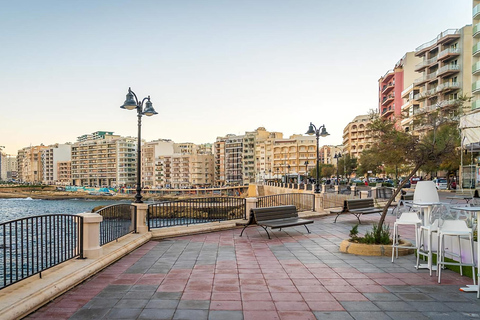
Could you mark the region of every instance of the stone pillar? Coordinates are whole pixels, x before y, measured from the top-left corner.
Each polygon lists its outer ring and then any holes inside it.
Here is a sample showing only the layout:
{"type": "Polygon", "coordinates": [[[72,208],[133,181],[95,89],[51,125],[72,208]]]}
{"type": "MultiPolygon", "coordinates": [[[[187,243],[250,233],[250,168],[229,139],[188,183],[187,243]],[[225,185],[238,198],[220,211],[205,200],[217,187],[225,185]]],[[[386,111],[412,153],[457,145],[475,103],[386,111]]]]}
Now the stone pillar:
{"type": "Polygon", "coordinates": [[[375,187],[372,187],[371,190],[371,194],[373,199],[376,199],[377,197],[377,189],[379,188],[375,187]]]}
{"type": "Polygon", "coordinates": [[[326,190],[327,186],[324,184],[322,184],[321,187],[321,193],[326,193],[327,191],[326,190]]]}
{"type": "Polygon", "coordinates": [[[252,198],[246,198],[246,219],[249,220],[250,216],[250,211],[252,208],[256,208],[257,206],[258,199],[254,197],[250,197],[252,198]]]}
{"type": "MultiPolygon", "coordinates": [[[[323,204],[323,194],[319,193],[315,193],[314,195],[315,207],[315,212],[319,212],[320,213],[324,211],[323,204]]],[[[325,186],[322,186],[322,190],[323,192],[323,187],[325,186]]]]}
{"type": "Polygon", "coordinates": [[[335,185],[334,188],[336,194],[339,194],[340,190],[340,185],[335,185]]]}
{"type": "Polygon", "coordinates": [[[148,204],[142,203],[131,203],[137,208],[136,225],[137,233],[143,234],[148,232],[147,218],[148,204]]]}
{"type": "Polygon", "coordinates": [[[100,245],[100,224],[103,220],[102,216],[96,213],[82,213],[78,215],[83,216],[83,257],[85,258],[94,259],[99,257],[103,254],[103,249],[100,245]]]}
{"type": "Polygon", "coordinates": [[[351,194],[356,195],[356,189],[357,189],[356,185],[352,185],[351,188],[351,194]]]}

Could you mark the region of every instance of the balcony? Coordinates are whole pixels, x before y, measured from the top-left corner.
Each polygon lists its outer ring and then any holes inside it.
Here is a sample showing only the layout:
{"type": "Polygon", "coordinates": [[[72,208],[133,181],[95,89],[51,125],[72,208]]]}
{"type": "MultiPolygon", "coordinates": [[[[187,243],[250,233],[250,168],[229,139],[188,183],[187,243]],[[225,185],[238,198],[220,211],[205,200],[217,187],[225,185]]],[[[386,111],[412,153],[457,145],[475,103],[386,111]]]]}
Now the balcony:
{"type": "Polygon", "coordinates": [[[472,55],[475,57],[479,57],[480,55],[480,43],[477,43],[473,46],[472,51],[472,55]]]}
{"type": "Polygon", "coordinates": [[[436,76],[446,76],[460,72],[460,66],[458,65],[446,65],[437,70],[436,74],[438,75],[436,76]]]}
{"type": "Polygon", "coordinates": [[[382,111],[382,117],[387,117],[394,113],[394,107],[390,106],[387,108],[383,108],[382,111]]]}
{"type": "Polygon", "coordinates": [[[475,19],[480,15],[480,4],[479,4],[475,6],[472,11],[472,18],[475,19]]]}
{"type": "Polygon", "coordinates": [[[472,86],[472,93],[475,93],[480,92],[480,81],[477,81],[473,83],[472,86]]]}
{"type": "Polygon", "coordinates": [[[472,66],[472,74],[475,75],[479,75],[480,73],[480,61],[478,62],[477,62],[473,65],[472,66]]]}
{"type": "Polygon", "coordinates": [[[394,82],[391,82],[387,84],[382,87],[382,94],[387,94],[394,88],[395,84],[394,82]]]}
{"type": "Polygon", "coordinates": [[[445,60],[450,58],[459,56],[460,54],[460,49],[455,49],[449,48],[445,50],[444,50],[438,54],[438,60],[440,61],[445,60]]]}
{"type": "Polygon", "coordinates": [[[430,41],[423,44],[415,49],[415,56],[421,56],[423,55],[437,45],[442,44],[446,44],[452,41],[456,40],[460,38],[460,34],[459,34],[457,29],[447,29],[447,30],[441,33],[434,39],[430,41]]]}
{"type": "Polygon", "coordinates": [[[459,82],[446,82],[448,83],[439,84],[441,85],[437,86],[436,90],[437,94],[439,92],[447,92],[456,90],[460,89],[461,86],[459,82]]]}
{"type": "Polygon", "coordinates": [[[384,76],[382,78],[384,79],[381,81],[385,82],[388,82],[394,75],[394,71],[392,70],[388,70],[384,76]]]}
{"type": "Polygon", "coordinates": [[[472,30],[472,34],[474,38],[479,38],[480,36],[480,23],[479,23],[475,25],[472,30]]]}
{"type": "Polygon", "coordinates": [[[437,62],[437,56],[434,57],[430,59],[426,60],[425,60],[420,63],[416,65],[414,70],[417,72],[421,72],[427,67],[437,62]]]}
{"type": "Polygon", "coordinates": [[[480,100],[476,100],[472,102],[471,109],[473,110],[480,109],[480,100]]]}
{"type": "Polygon", "coordinates": [[[394,95],[392,94],[389,95],[383,98],[382,103],[381,105],[383,106],[388,105],[388,103],[392,102],[394,99],[394,95]]]}
{"type": "Polygon", "coordinates": [[[429,81],[435,77],[436,77],[436,73],[430,73],[432,74],[428,74],[414,80],[414,86],[420,86],[424,84],[429,81]]]}

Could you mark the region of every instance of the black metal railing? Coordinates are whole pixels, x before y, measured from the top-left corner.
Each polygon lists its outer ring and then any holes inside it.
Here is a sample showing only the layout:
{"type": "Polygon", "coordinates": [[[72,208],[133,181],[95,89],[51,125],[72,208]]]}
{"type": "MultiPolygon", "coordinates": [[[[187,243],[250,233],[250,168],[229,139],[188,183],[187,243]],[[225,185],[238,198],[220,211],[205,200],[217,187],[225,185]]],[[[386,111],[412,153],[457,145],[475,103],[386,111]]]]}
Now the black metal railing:
{"type": "Polygon", "coordinates": [[[81,216],[65,214],[53,214],[28,217],[6,222],[0,224],[0,289],[8,286],[28,277],[38,274],[45,270],[76,257],[83,258],[83,219],[81,216]]]}
{"type": "Polygon", "coordinates": [[[298,211],[315,211],[315,198],[314,194],[300,193],[290,193],[288,194],[281,194],[259,197],[258,196],[257,208],[286,205],[295,205],[298,211]]]}
{"type": "Polygon", "coordinates": [[[185,225],[237,219],[244,219],[246,216],[246,201],[244,198],[230,197],[210,197],[206,198],[196,198],[162,202],[148,205],[147,221],[149,229],[181,225],[185,225]]]}
{"type": "Polygon", "coordinates": [[[116,240],[123,236],[136,231],[136,206],[129,204],[118,204],[107,206],[95,212],[104,218],[100,224],[100,245],[103,246],[103,245],[116,240]]]}

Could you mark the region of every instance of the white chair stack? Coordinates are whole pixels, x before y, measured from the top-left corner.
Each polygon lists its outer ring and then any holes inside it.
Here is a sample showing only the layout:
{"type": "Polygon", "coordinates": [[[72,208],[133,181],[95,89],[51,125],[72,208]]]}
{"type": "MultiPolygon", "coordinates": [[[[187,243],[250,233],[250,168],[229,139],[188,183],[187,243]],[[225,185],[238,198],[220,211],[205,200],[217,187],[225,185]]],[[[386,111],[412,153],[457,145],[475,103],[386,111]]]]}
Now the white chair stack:
{"type": "Polygon", "coordinates": [[[418,231],[422,224],[422,220],[418,217],[418,212],[414,211],[407,211],[402,213],[401,213],[400,217],[395,221],[394,226],[393,234],[392,255],[392,262],[394,262],[394,257],[396,252],[396,257],[398,258],[398,248],[413,249],[418,249],[419,240],[419,236],[418,231]],[[399,242],[398,229],[399,225],[411,225],[415,226],[415,244],[411,246],[403,245],[402,246],[399,242]]]}

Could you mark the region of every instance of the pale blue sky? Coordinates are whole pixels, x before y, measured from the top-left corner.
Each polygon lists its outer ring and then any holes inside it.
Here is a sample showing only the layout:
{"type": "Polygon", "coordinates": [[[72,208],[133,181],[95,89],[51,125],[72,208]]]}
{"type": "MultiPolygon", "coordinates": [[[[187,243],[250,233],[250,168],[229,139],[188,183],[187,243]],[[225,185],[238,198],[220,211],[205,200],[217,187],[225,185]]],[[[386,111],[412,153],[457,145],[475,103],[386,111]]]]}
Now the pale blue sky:
{"type": "Polygon", "coordinates": [[[4,145],[7,153],[16,154],[18,149],[31,145],[73,142],[82,134],[106,130],[125,136],[137,136],[136,113],[120,109],[129,86],[142,98],[150,95],[158,116],[143,117],[142,136],[146,139],[170,138],[177,142],[214,142],[216,137],[230,133],[241,134],[263,125],[267,130],[284,132],[285,136],[306,132],[310,121],[317,125],[325,124],[331,136],[321,139],[321,144],[341,144],[343,128],[356,116],[378,106],[378,79],[407,52],[432,39],[445,30],[471,24],[472,0],[346,0],[342,1],[324,0],[189,0],[107,0],[42,0],[4,0],[0,10],[0,38],[1,48],[0,71],[0,95],[3,101],[0,118],[0,146],[4,145]]]}

